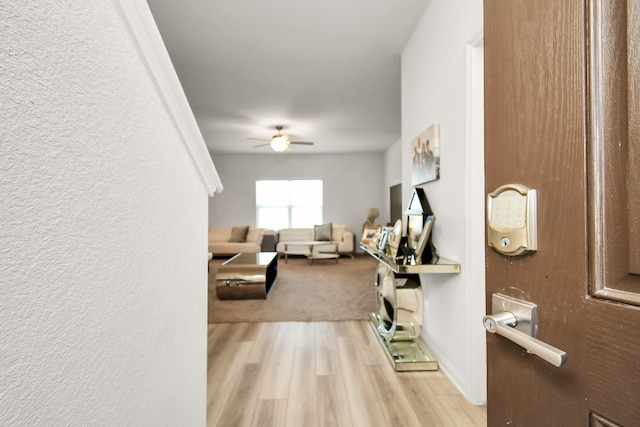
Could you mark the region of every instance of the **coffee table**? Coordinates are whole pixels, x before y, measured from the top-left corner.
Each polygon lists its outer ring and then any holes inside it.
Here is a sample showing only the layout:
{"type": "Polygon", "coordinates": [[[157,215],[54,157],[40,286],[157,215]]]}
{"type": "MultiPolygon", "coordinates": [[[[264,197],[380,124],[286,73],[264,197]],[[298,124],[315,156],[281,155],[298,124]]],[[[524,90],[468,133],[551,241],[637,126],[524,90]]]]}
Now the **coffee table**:
{"type": "Polygon", "coordinates": [[[297,247],[304,246],[308,247],[308,251],[304,254],[310,262],[312,264],[314,260],[321,259],[335,259],[337,264],[339,258],[338,247],[339,242],[331,241],[293,241],[291,242],[285,242],[284,246],[285,264],[288,261],[289,247],[297,247]],[[314,252],[314,248],[320,246],[333,246],[333,252],[320,252],[316,250],[314,252]]]}
{"type": "Polygon", "coordinates": [[[277,272],[277,262],[278,256],[277,252],[261,252],[257,253],[239,253],[223,263],[218,269],[216,276],[216,291],[217,297],[221,300],[236,299],[266,299],[269,292],[276,278],[277,272]]]}

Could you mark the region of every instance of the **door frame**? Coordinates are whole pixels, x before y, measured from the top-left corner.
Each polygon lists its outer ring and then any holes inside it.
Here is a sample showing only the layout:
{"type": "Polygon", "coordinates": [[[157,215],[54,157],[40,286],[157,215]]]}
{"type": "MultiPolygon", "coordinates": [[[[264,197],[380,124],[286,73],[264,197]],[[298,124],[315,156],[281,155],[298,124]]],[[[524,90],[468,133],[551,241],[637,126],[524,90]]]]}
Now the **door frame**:
{"type": "Polygon", "coordinates": [[[467,180],[465,190],[470,209],[467,218],[468,235],[467,246],[467,253],[469,277],[474,279],[469,289],[466,302],[469,319],[468,337],[473,353],[482,358],[482,369],[478,369],[478,365],[470,366],[467,375],[470,380],[470,391],[469,400],[476,405],[486,404],[487,396],[486,347],[485,330],[480,319],[486,314],[485,293],[485,231],[484,209],[485,205],[484,194],[484,31],[480,31],[470,39],[466,46],[466,160],[467,180]]]}

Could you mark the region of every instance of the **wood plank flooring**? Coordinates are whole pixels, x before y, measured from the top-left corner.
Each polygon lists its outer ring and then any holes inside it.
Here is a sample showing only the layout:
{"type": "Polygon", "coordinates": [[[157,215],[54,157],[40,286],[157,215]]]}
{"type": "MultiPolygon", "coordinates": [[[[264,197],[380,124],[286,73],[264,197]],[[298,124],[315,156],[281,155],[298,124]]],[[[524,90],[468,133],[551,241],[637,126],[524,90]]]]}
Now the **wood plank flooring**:
{"type": "Polygon", "coordinates": [[[394,371],[367,321],[344,321],[340,322],[233,323],[209,325],[208,360],[207,425],[211,427],[264,426],[290,427],[311,426],[386,426],[456,426],[486,427],[486,407],[470,405],[441,371],[400,373],[394,371]]]}

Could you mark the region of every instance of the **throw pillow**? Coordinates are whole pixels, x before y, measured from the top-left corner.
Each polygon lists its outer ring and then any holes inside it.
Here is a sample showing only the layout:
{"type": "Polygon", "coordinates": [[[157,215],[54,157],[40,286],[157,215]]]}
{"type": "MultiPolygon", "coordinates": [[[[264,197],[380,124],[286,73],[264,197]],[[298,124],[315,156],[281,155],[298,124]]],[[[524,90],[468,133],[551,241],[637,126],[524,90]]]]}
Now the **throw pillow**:
{"type": "Polygon", "coordinates": [[[333,229],[333,241],[337,241],[341,242],[343,240],[343,236],[344,234],[347,230],[347,225],[345,224],[334,224],[332,225],[333,229]]]}
{"type": "Polygon", "coordinates": [[[249,226],[240,226],[238,227],[232,227],[231,236],[229,240],[229,242],[245,242],[247,233],[249,228],[249,226]]]}
{"type": "Polygon", "coordinates": [[[314,228],[314,241],[332,241],[332,223],[328,223],[321,225],[316,225],[314,228]]]}
{"type": "Polygon", "coordinates": [[[260,244],[261,242],[262,241],[258,241],[258,237],[263,233],[263,229],[259,228],[257,228],[249,227],[249,229],[246,235],[245,241],[247,242],[251,242],[260,244]]]}

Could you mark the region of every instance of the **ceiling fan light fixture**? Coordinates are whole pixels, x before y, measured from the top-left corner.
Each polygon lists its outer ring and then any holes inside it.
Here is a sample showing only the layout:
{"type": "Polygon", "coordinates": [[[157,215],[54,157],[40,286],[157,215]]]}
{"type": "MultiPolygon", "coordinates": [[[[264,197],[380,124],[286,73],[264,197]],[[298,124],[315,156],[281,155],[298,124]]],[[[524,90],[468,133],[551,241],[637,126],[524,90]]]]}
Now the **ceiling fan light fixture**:
{"type": "Polygon", "coordinates": [[[281,125],[277,125],[276,128],[278,132],[275,136],[274,134],[271,139],[265,139],[259,138],[247,137],[247,139],[254,140],[264,141],[265,143],[254,146],[254,148],[269,146],[273,150],[280,153],[280,152],[291,151],[291,144],[310,145],[314,145],[314,142],[291,141],[291,134],[282,134],[281,132],[283,128],[281,125]]]}
{"type": "Polygon", "coordinates": [[[271,148],[275,151],[278,152],[282,152],[286,151],[289,146],[289,142],[288,138],[284,135],[282,136],[278,136],[274,137],[270,143],[271,148]]]}

